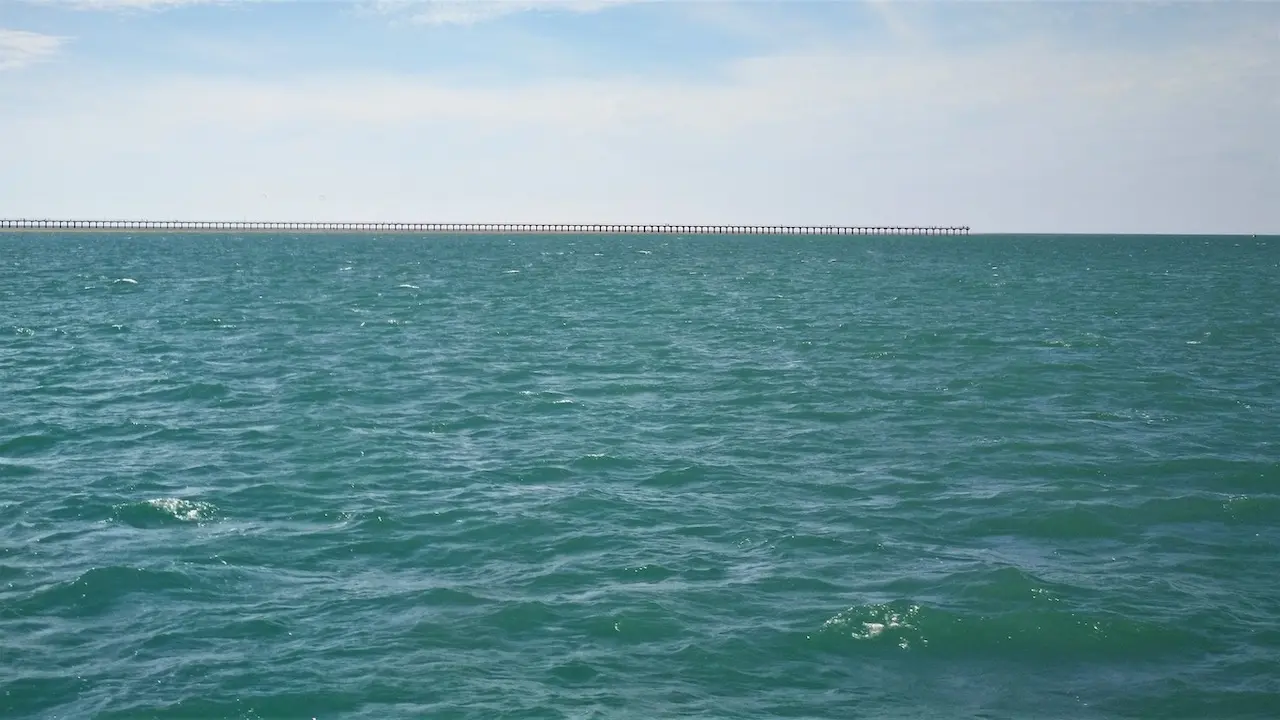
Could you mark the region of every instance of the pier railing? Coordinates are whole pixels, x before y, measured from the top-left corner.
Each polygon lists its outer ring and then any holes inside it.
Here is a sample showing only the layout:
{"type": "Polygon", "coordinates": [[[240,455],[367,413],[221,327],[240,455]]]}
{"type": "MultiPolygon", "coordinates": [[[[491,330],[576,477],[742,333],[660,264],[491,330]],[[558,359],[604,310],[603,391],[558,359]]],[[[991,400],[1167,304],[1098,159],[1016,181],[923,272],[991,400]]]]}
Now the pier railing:
{"type": "Polygon", "coordinates": [[[718,235],[969,235],[969,226],[721,225],[681,224],[566,224],[524,223],[398,223],[376,222],[265,222],[110,220],[0,219],[0,230],[77,231],[94,230],[117,231],[226,232],[334,232],[383,233],[567,234],[695,234],[718,235]]]}

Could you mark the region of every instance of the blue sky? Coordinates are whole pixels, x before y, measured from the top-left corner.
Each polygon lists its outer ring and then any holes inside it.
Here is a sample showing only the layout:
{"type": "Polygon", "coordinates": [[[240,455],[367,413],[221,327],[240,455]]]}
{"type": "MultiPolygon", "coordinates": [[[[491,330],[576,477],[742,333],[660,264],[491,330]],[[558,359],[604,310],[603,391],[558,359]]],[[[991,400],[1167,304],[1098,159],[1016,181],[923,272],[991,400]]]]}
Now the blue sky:
{"type": "Polygon", "coordinates": [[[313,2],[205,0],[0,0],[0,217],[807,224],[964,224],[990,232],[1280,233],[1280,3],[804,1],[606,0],[364,0],[313,2]]]}

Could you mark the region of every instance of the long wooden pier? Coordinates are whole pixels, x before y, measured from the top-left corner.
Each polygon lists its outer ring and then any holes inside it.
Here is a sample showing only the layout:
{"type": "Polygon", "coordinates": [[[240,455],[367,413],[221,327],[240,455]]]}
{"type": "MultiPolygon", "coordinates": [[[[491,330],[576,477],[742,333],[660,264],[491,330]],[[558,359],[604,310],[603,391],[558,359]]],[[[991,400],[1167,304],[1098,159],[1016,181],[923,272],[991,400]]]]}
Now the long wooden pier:
{"type": "Polygon", "coordinates": [[[99,231],[277,233],[285,232],[370,233],[391,233],[552,234],[682,234],[727,235],[969,235],[969,226],[866,226],[631,224],[459,223],[314,222],[194,221],[0,219],[0,231],[99,231]]]}

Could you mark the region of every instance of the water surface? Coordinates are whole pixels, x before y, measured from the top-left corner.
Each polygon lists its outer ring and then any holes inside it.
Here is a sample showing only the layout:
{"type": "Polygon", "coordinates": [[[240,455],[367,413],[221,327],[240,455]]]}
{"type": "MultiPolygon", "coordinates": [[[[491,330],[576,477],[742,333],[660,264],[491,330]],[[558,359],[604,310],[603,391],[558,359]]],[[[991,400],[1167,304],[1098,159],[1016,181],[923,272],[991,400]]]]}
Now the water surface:
{"type": "Polygon", "coordinates": [[[1276,238],[1105,237],[832,238],[828,237],[180,236],[0,234],[0,716],[8,718],[656,718],[1272,718],[1280,705],[1280,244],[1276,238]]]}

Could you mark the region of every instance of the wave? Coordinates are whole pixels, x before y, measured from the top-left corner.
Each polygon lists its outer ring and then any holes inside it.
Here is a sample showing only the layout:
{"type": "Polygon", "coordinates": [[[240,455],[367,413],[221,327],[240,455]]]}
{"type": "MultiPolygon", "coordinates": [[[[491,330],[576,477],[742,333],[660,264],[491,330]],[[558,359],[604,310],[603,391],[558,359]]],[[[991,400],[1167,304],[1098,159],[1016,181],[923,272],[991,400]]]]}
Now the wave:
{"type": "Polygon", "coordinates": [[[926,606],[905,599],[893,602],[853,606],[831,617],[809,638],[825,649],[841,652],[911,651],[951,657],[1021,657],[1060,661],[1065,659],[1088,660],[1147,659],[1165,658],[1172,652],[1193,656],[1215,648],[1212,636],[1192,625],[1109,613],[1074,610],[1047,602],[1038,607],[1027,607],[982,613],[963,612],[926,606]]]}
{"type": "Polygon", "coordinates": [[[218,508],[211,503],[168,497],[115,505],[113,518],[117,521],[138,528],[162,527],[176,524],[205,522],[214,519],[218,516],[218,508]]]}

